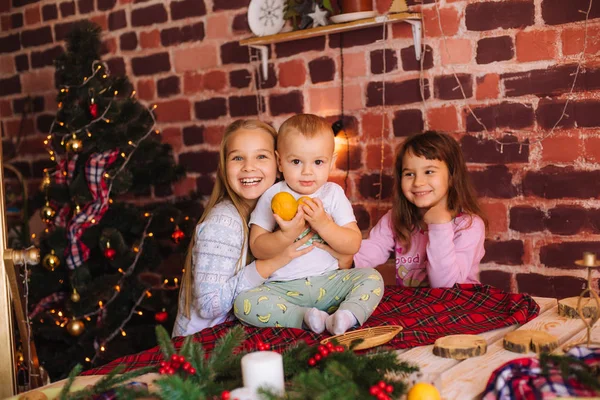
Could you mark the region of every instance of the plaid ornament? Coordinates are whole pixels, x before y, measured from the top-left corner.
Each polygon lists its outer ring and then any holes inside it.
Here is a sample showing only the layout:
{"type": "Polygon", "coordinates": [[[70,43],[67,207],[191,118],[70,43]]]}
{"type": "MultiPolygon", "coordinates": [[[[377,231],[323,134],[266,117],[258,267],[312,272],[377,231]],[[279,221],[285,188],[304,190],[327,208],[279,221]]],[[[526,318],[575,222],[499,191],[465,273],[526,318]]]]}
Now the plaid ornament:
{"type": "MultiPolygon", "coordinates": [[[[516,359],[503,364],[492,373],[483,396],[483,400],[535,400],[554,399],[560,397],[589,397],[598,398],[599,393],[584,385],[573,376],[566,379],[562,376],[560,369],[555,365],[549,365],[548,374],[542,374],[542,367],[538,358],[530,357],[516,359]]],[[[593,368],[600,368],[600,348],[591,349],[583,346],[571,348],[566,354],[575,358],[593,368]]]]}
{"type": "Polygon", "coordinates": [[[87,228],[92,225],[92,220],[98,223],[108,208],[108,203],[109,189],[104,176],[106,170],[117,158],[119,153],[118,149],[105,152],[93,154],[86,163],[85,168],[85,174],[89,189],[92,195],[93,200],[82,208],[82,211],[70,220],[67,227],[67,238],[69,245],[65,250],[65,256],[67,267],[72,270],[80,266],[89,258],[90,250],[80,239],[87,228]]]}
{"type": "MultiPolygon", "coordinates": [[[[55,183],[59,185],[68,185],[72,182],[78,155],[76,154],[69,160],[61,160],[58,164],[57,169],[52,174],[55,183]]],[[[66,228],[71,209],[70,204],[66,204],[59,209],[53,222],[55,226],[66,228]]],[[[51,200],[51,205],[56,209],[61,205],[51,200]]]]}

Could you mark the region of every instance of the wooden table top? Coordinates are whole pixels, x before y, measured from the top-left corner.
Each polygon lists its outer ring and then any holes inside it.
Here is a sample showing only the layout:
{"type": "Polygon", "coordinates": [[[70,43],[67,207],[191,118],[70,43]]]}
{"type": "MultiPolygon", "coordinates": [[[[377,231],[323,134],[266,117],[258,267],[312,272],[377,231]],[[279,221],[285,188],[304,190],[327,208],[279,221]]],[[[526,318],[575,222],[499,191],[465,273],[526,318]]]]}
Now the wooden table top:
{"type": "MultiPolygon", "coordinates": [[[[528,356],[534,356],[534,353],[524,354],[514,353],[503,349],[502,342],[505,334],[512,331],[524,329],[545,331],[557,337],[559,342],[559,347],[555,352],[561,352],[564,346],[578,341],[585,337],[586,332],[584,323],[579,319],[571,319],[559,316],[557,300],[552,298],[533,297],[540,307],[540,314],[534,319],[522,326],[515,325],[498,329],[481,334],[488,342],[487,354],[461,361],[435,356],[432,352],[433,345],[422,346],[397,352],[400,358],[419,366],[422,374],[422,380],[429,381],[438,387],[444,400],[465,400],[479,398],[484,389],[491,374],[497,367],[510,360],[528,356]]],[[[50,400],[57,395],[65,381],[59,381],[42,388],[50,400]]],[[[82,388],[95,382],[103,376],[96,376],[77,377],[73,388],[82,388]]],[[[134,380],[148,383],[152,390],[152,383],[159,375],[152,373],[137,378],[134,380]]],[[[594,340],[600,341],[600,321],[594,327],[592,331],[594,340]]]]}

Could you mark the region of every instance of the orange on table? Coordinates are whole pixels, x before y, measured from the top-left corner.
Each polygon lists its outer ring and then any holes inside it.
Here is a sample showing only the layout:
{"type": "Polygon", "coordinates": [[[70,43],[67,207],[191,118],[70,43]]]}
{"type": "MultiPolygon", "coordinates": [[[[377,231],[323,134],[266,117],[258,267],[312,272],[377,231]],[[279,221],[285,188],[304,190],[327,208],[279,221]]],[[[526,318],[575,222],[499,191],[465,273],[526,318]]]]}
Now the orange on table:
{"type": "Polygon", "coordinates": [[[407,400],[441,400],[441,396],[439,392],[436,387],[428,383],[424,382],[418,382],[410,389],[407,395],[407,400]]]}
{"type": "Polygon", "coordinates": [[[272,199],[271,203],[271,207],[274,213],[281,217],[284,221],[289,221],[293,219],[297,212],[298,204],[293,195],[287,192],[278,192],[272,199]]]}

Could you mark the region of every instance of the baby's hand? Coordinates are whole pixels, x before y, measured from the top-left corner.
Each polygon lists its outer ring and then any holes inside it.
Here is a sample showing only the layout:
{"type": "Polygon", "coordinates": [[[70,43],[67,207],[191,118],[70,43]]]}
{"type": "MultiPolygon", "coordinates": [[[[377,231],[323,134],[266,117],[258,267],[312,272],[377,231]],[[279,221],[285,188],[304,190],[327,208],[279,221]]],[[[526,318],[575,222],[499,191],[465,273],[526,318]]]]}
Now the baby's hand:
{"type": "Polygon", "coordinates": [[[309,224],[317,233],[321,230],[328,224],[332,222],[331,217],[325,212],[322,201],[317,198],[311,198],[313,199],[306,200],[302,208],[305,214],[305,219],[309,224]]]}
{"type": "Polygon", "coordinates": [[[282,232],[285,237],[292,242],[306,229],[305,215],[302,209],[299,208],[296,214],[292,220],[288,221],[284,220],[276,214],[273,215],[282,232]]]}

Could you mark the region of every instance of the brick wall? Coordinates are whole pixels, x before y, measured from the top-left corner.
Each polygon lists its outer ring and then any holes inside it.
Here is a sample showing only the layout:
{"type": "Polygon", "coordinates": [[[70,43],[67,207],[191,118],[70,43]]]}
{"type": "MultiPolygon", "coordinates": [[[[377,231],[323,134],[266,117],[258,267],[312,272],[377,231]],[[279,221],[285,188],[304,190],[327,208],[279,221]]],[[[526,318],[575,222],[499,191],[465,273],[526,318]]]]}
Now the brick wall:
{"type": "MultiPolygon", "coordinates": [[[[344,34],[270,45],[269,79],[260,83],[260,103],[255,91],[257,62],[251,62],[247,48],[239,46],[238,40],[249,36],[246,17],[247,0],[186,0],[165,2],[153,0],[0,0],[0,115],[5,131],[4,146],[10,150],[20,123],[25,96],[33,96],[34,114],[25,122],[25,136],[15,163],[36,188],[43,169],[50,163],[41,143],[56,110],[52,59],[63,51],[63,40],[72,22],[88,17],[103,27],[105,57],[114,74],[127,74],[135,84],[140,99],[158,105],[157,113],[164,140],[172,144],[180,161],[190,172],[185,180],[172,189],[155,191],[154,196],[182,195],[195,188],[207,195],[211,190],[217,147],[224,127],[236,117],[256,117],[261,103],[261,117],[277,126],[294,112],[310,112],[329,116],[333,122],[340,113],[340,46],[343,40],[345,72],[345,109],[349,124],[349,147],[340,139],[338,164],[332,179],[347,187],[361,228],[367,231],[390,206],[392,150],[408,135],[426,128],[451,132],[460,141],[491,224],[481,276],[483,281],[503,288],[547,296],[565,297],[578,294],[584,281],[584,270],[574,268],[573,261],[585,250],[600,252],[600,136],[597,131],[600,124],[600,1],[594,1],[590,14],[586,59],[566,114],[554,132],[541,143],[558,119],[572,85],[575,68],[583,47],[585,14],[590,0],[515,0],[493,1],[438,0],[439,15],[433,0],[412,7],[423,12],[426,50],[421,75],[408,23],[390,24],[386,42],[381,42],[382,28],[371,28],[344,34]],[[382,199],[377,199],[382,139],[384,148],[382,199]],[[495,140],[533,144],[529,146],[498,146],[495,140]],[[452,73],[456,73],[467,99],[463,98],[452,73]],[[488,131],[467,111],[470,106],[488,131]],[[382,107],[382,87],[384,78],[386,107],[382,107]]],[[[376,7],[383,11],[387,4],[380,0],[376,7]]]]}

